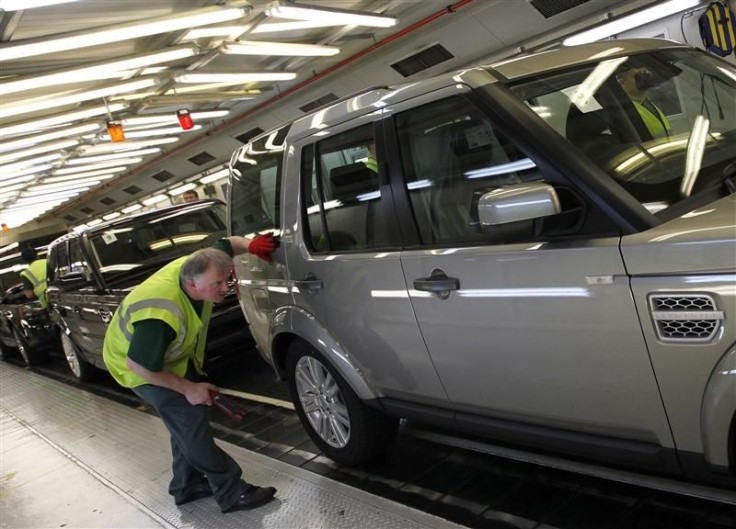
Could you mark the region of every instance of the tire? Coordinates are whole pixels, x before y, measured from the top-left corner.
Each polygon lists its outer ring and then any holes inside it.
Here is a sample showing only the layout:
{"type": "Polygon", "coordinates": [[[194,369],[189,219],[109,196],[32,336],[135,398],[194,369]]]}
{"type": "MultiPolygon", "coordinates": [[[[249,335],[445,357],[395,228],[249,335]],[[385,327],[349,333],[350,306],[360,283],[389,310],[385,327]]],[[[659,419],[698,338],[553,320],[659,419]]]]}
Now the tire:
{"type": "Polygon", "coordinates": [[[61,335],[61,343],[65,358],[74,377],[80,382],[89,382],[94,378],[95,372],[95,368],[85,360],[82,357],[77,347],[68,335],[62,332],[61,335]]]}
{"type": "Polygon", "coordinates": [[[394,439],[398,431],[398,419],[387,416],[378,410],[367,406],[361,401],[342,376],[312,347],[300,340],[290,346],[287,358],[287,370],[290,393],[298,416],[313,441],[325,455],[339,463],[350,466],[366,462],[381,454],[394,439]]]}
{"type": "Polygon", "coordinates": [[[42,363],[47,360],[46,352],[35,348],[29,347],[22,335],[15,329],[13,329],[13,335],[17,344],[17,348],[21,356],[28,367],[33,367],[42,363]]]}

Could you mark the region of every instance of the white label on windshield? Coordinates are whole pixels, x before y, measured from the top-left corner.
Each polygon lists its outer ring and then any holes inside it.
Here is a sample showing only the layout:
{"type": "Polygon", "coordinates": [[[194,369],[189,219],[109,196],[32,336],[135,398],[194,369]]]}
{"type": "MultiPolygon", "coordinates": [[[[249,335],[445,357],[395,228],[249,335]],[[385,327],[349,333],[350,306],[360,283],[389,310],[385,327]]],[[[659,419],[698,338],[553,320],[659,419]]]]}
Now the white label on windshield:
{"type": "Polygon", "coordinates": [[[113,243],[117,241],[117,238],[115,234],[111,232],[104,232],[101,237],[104,242],[108,245],[113,243]]]}

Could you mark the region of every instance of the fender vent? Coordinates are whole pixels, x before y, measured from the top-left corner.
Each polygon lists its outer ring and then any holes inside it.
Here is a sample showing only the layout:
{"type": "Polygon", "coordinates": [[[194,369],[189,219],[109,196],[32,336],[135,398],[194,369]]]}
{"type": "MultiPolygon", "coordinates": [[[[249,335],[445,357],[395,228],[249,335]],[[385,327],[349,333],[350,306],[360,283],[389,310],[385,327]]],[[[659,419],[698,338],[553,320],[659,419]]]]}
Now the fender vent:
{"type": "Polygon", "coordinates": [[[649,295],[649,305],[659,340],[666,342],[707,342],[713,339],[720,328],[724,317],[723,311],[717,310],[717,305],[711,296],[703,294],[688,295],[668,294],[649,295]]]}

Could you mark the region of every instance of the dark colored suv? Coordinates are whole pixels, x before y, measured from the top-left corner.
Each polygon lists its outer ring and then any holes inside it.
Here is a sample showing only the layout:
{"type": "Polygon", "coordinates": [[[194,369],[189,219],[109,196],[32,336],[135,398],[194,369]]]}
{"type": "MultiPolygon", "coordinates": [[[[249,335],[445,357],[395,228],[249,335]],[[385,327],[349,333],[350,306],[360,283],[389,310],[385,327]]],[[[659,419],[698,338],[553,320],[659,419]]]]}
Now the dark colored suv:
{"type": "MultiPolygon", "coordinates": [[[[81,232],[68,234],[54,241],[49,247],[49,286],[47,292],[52,321],[59,327],[64,354],[75,377],[82,381],[88,380],[94,373],[92,366],[105,369],[102,357],[102,347],[107,326],[120,303],[132,289],[168,262],[214,243],[217,239],[226,235],[224,203],[216,200],[203,200],[197,202],[174,206],[131,216],[93,227],[81,232]]],[[[233,349],[225,346],[230,344],[248,342],[249,335],[247,326],[239,307],[233,290],[224,302],[215,307],[210,323],[205,368],[233,349]]]]}

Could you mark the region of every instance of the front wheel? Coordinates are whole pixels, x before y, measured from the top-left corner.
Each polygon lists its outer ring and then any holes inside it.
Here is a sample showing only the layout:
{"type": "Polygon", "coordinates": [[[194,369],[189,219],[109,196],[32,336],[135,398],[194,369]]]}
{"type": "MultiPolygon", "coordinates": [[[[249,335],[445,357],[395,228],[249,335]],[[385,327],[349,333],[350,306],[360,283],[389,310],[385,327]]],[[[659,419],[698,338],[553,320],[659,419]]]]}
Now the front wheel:
{"type": "Polygon", "coordinates": [[[81,382],[87,382],[92,380],[94,376],[94,367],[81,357],[77,347],[68,335],[62,332],[61,335],[61,342],[65,357],[70,368],[70,369],[77,380],[81,382]]]}
{"type": "Polygon", "coordinates": [[[291,345],[287,359],[288,378],[291,397],[300,420],[313,441],[325,455],[338,462],[347,465],[357,465],[378,456],[394,439],[398,430],[398,419],[386,416],[379,410],[365,406],[345,380],[314,348],[299,340],[291,345]]]}
{"type": "Polygon", "coordinates": [[[46,353],[43,351],[29,346],[19,332],[15,329],[13,329],[13,335],[17,344],[17,348],[26,364],[29,367],[33,367],[44,362],[46,359],[46,353]]]}

